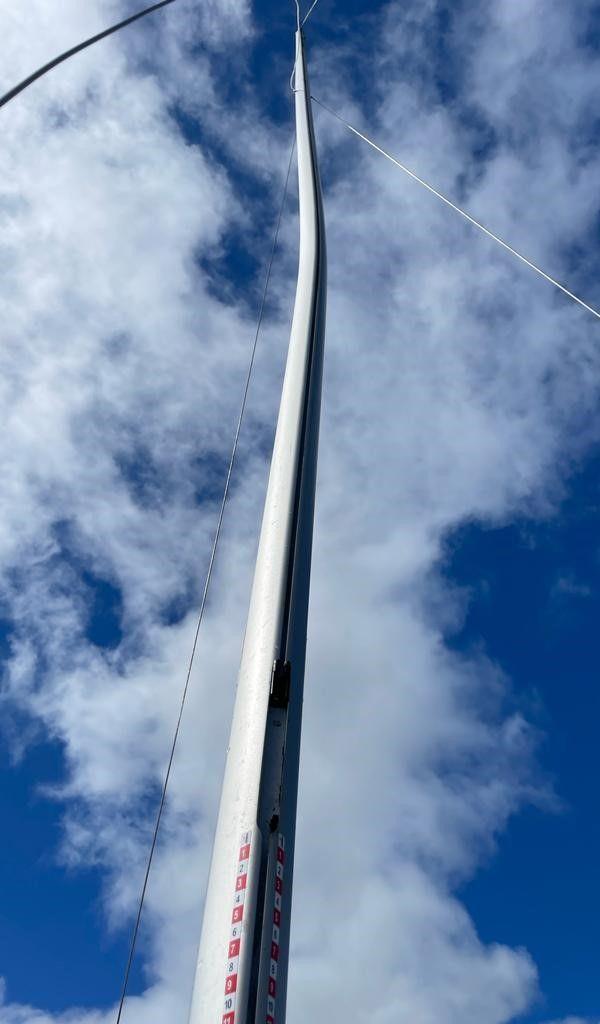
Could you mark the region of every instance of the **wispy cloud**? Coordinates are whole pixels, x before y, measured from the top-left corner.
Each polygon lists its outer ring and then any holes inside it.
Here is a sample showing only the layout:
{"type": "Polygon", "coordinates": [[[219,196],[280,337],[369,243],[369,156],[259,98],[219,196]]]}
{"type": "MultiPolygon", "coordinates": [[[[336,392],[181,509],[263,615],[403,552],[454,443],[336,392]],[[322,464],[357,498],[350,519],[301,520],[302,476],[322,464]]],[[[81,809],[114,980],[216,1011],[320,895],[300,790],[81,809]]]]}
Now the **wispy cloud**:
{"type": "MultiPolygon", "coordinates": [[[[551,509],[564,466],[598,435],[598,343],[595,323],[371,154],[351,146],[334,123],[316,116],[325,177],[330,270],[329,325],[304,731],[289,1018],[501,1024],[524,1012],[536,994],[537,970],[527,951],[482,942],[454,890],[491,853],[508,818],[545,789],[535,764],[535,736],[522,714],[509,707],[510,681],[484,657],[460,657],[444,646],[442,622],[432,621],[428,592],[446,532],[469,517],[498,521],[551,509]]],[[[256,44],[247,4],[186,5],[140,37],[117,40],[38,86],[3,114],[0,281],[3,506],[0,525],[1,597],[12,632],[3,688],[6,715],[16,708],[64,746],[66,779],[50,796],[64,803],[63,861],[103,870],[106,924],[124,928],[133,915],[147,844],[152,798],[162,778],[215,514],[211,495],[230,440],[252,330],[247,295],[218,296],[203,261],[233,232],[259,257],[269,244],[247,198],[248,179],[274,209],[287,140],[248,79],[233,100],[224,95],[205,48],[232,41],[238,58],[256,44]],[[105,580],[118,592],[122,642],[113,650],[98,648],[88,636],[93,581],[105,580]],[[183,109],[199,117],[197,145],[184,135],[183,109]]],[[[432,79],[431,37],[438,5],[390,6],[372,32],[372,86],[362,110],[346,83],[348,56],[360,60],[360,45],[312,53],[318,94],[372,129],[411,165],[593,302],[589,224],[597,212],[598,157],[582,143],[581,130],[597,88],[571,12],[528,2],[516,22],[515,4],[502,1],[454,17],[449,45],[461,69],[450,97],[432,79]]],[[[285,299],[293,290],[296,225],[286,219],[275,307],[265,331],[242,455],[146,909],[147,991],[128,1004],[127,1024],[185,1020],[204,884],[287,329],[285,299]]],[[[68,3],[59,22],[41,0],[4,18],[6,82],[18,79],[25,50],[32,65],[102,24],[110,5],[68,3]],[[31,49],[28,23],[39,26],[31,49]]],[[[1,1024],[108,1024],[110,1013],[75,1011],[55,1016],[10,1002],[10,976],[1,1024]]]]}

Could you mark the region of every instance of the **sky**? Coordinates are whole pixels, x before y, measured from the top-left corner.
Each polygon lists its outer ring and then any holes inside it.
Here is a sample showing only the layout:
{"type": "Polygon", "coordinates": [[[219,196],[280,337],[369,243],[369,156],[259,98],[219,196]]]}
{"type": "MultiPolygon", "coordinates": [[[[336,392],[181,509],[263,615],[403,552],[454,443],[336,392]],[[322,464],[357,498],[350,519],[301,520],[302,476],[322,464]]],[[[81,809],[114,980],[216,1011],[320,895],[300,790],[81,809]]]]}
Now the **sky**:
{"type": "MultiPolygon", "coordinates": [[[[485,238],[317,108],[315,119],[323,182],[329,257],[328,322],[299,802],[288,1023],[322,1019],[370,1024],[600,1024],[597,967],[600,932],[598,789],[600,554],[600,350],[597,320],[485,238]]],[[[115,1009],[191,645],[292,137],[293,4],[178,0],[174,5],[62,65],[3,109],[0,160],[0,473],[1,819],[0,1024],[110,1024],[115,1009]]],[[[514,0],[390,2],[320,0],[306,27],[313,93],[598,309],[600,16],[597,5],[514,0]]],[[[234,481],[145,909],[123,1024],[186,1023],[209,857],[289,328],[297,258],[295,179],[285,212],[234,481]]],[[[30,0],[0,9],[0,93],[56,54],[134,10],[118,0],[30,0]]]]}

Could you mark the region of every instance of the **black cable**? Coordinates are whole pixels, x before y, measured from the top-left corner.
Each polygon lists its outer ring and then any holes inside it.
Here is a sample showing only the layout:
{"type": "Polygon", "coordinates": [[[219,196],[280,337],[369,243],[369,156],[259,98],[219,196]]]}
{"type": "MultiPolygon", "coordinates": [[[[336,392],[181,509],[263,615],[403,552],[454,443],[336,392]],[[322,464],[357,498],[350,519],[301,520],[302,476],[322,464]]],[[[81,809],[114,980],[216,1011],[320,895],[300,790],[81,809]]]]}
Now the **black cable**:
{"type": "Polygon", "coordinates": [[[84,49],[88,47],[158,9],[175,2],[175,0],[160,0],[160,1],[81,43],[58,56],[37,70],[2,96],[0,100],[0,108],[6,104],[38,79],[58,65],[84,49]]]}
{"type": "Polygon", "coordinates": [[[288,188],[295,143],[295,139],[291,148],[284,188],[276,225],[249,364],[222,499],[201,601],[197,624],[180,705],[178,718],[171,747],[142,887],[135,923],[133,930],[117,1016],[116,1024],[120,1024],[132,966],[151,867],[153,861],[177,744],[202,622],[223,522],[238,445],[256,354],[258,340],[266,306],[266,301],[288,188]]]}

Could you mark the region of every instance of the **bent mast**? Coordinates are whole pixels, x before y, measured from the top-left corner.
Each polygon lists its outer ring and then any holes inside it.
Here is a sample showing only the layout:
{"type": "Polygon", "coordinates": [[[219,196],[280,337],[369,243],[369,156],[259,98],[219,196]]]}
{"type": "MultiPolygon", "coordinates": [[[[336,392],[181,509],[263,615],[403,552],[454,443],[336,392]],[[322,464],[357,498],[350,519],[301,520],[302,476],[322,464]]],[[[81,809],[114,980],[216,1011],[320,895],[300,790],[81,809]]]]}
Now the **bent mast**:
{"type": "Polygon", "coordinates": [[[207,892],[189,1024],[284,1024],[285,1016],[295,830],[308,604],[309,594],[326,307],[326,251],[322,203],[303,38],[299,27],[296,35],[295,102],[299,187],[300,239],[298,280],[288,355],[243,649],[207,892]]]}

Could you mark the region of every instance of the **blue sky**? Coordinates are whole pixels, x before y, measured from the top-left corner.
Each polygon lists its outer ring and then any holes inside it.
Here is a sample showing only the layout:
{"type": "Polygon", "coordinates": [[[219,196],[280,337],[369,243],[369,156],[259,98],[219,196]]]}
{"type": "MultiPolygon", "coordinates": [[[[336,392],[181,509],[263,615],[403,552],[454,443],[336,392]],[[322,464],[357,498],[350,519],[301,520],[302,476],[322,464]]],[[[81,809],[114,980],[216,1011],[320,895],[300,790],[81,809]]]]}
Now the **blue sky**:
{"type": "MultiPolygon", "coordinates": [[[[357,1020],[502,1024],[598,1024],[599,837],[597,808],[599,505],[597,322],[484,240],[320,111],[316,115],[329,237],[330,299],[298,850],[296,934],[288,1020],[345,1012],[357,1020]],[[325,899],[337,905],[342,951],[321,911],[325,899]],[[395,944],[376,957],[377,938],[392,928],[395,944]],[[343,843],[349,855],[343,872],[330,854],[343,843]]],[[[0,807],[8,841],[1,847],[0,1024],[105,1024],[112,1019],[190,641],[291,135],[292,5],[217,0],[202,7],[183,1],[57,70],[1,112],[7,138],[0,197],[4,354],[0,359],[5,507],[0,516],[0,648],[3,655],[0,807]]],[[[552,9],[535,0],[443,4],[320,0],[308,26],[313,91],[597,308],[599,14],[592,3],[552,9]]],[[[224,540],[131,986],[126,1023],[185,1020],[206,868],[293,295],[296,239],[294,185],[288,203],[224,540]]],[[[123,3],[67,4],[59,24],[45,0],[3,19],[3,86],[130,9],[123,3]]]]}
{"type": "Polygon", "coordinates": [[[545,1000],[531,1020],[543,1019],[548,1012],[563,1016],[574,1010],[590,1019],[598,1013],[596,971],[600,898],[596,879],[600,840],[597,816],[592,810],[596,805],[598,695],[595,685],[600,654],[595,628],[598,612],[598,528],[599,466],[597,453],[574,471],[561,502],[560,514],[542,522],[527,520],[493,529],[470,523],[450,537],[446,573],[452,583],[471,588],[477,596],[470,605],[464,625],[449,641],[463,649],[483,642],[489,655],[499,662],[512,681],[515,699],[524,705],[540,731],[539,761],[553,781],[558,804],[553,814],[531,808],[513,819],[490,863],[462,889],[462,895],[484,937],[527,946],[539,964],[545,1000]]]}

